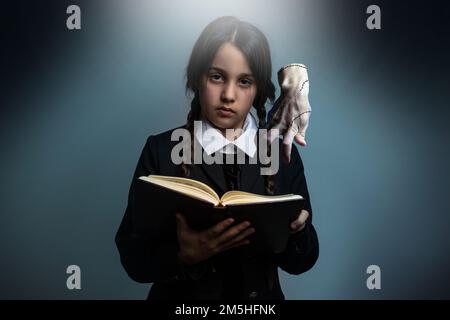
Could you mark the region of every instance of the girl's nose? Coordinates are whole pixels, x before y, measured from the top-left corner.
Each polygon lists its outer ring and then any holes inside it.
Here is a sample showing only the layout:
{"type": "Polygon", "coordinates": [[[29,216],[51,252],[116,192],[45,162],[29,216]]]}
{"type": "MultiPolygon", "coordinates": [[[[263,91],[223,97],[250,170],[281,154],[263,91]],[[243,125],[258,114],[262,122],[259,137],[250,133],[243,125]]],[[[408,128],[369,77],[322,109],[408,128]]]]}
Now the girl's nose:
{"type": "Polygon", "coordinates": [[[235,101],[235,98],[236,90],[234,85],[229,83],[230,84],[226,84],[223,88],[221,97],[223,101],[231,103],[235,101]]]}

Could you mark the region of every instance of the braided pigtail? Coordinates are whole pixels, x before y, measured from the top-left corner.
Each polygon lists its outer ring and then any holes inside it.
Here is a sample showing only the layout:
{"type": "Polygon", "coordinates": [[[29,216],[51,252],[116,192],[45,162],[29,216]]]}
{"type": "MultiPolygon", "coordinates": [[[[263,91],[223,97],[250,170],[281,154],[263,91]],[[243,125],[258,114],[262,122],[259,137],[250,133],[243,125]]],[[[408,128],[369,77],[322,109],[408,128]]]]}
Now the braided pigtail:
{"type": "Polygon", "coordinates": [[[194,138],[195,140],[194,131],[194,121],[199,120],[201,112],[199,101],[198,93],[197,91],[191,103],[191,109],[188,114],[187,119],[186,128],[189,132],[191,139],[190,147],[191,149],[191,159],[190,163],[182,163],[181,167],[182,169],[182,173],[183,177],[190,177],[194,168],[194,138]]]}

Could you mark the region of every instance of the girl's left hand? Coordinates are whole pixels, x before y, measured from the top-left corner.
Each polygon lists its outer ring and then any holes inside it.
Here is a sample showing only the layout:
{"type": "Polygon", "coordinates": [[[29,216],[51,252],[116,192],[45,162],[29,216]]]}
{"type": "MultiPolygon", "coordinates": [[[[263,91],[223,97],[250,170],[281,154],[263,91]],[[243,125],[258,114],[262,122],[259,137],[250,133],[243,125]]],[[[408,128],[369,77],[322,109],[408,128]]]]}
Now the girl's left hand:
{"type": "Polygon", "coordinates": [[[298,232],[304,229],[305,225],[306,225],[306,221],[309,216],[309,212],[305,210],[302,210],[299,215],[297,219],[292,222],[290,226],[291,230],[291,234],[294,233],[298,232]]]}

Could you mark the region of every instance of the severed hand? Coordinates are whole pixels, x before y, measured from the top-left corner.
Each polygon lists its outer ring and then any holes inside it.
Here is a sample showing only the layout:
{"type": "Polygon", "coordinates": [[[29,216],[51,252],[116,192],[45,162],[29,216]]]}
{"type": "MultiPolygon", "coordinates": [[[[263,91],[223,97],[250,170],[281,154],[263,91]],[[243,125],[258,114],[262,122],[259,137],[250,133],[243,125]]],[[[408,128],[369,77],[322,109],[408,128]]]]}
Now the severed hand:
{"type": "MultiPolygon", "coordinates": [[[[291,148],[294,140],[302,146],[306,146],[306,131],[308,127],[311,108],[308,98],[309,90],[309,83],[306,65],[293,63],[295,64],[289,64],[281,68],[278,72],[278,80],[281,90],[280,96],[275,102],[268,114],[268,124],[267,129],[278,129],[280,134],[283,135],[283,154],[288,163],[290,160],[291,148]]],[[[272,136],[269,134],[270,143],[277,137],[272,136]]]]}

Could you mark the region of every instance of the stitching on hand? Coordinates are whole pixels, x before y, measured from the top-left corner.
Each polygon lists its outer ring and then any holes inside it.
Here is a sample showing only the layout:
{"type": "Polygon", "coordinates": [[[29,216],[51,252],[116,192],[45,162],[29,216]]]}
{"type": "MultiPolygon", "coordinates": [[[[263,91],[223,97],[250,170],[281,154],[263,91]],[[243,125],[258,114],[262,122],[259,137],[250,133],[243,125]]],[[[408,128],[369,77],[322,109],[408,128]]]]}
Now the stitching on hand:
{"type": "Polygon", "coordinates": [[[307,82],[309,82],[308,78],[307,80],[304,81],[301,85],[301,87],[299,91],[300,92],[303,90],[304,86],[307,82]]]}
{"type": "Polygon", "coordinates": [[[307,113],[311,113],[311,110],[306,110],[308,111],[305,111],[301,113],[293,119],[290,123],[289,127],[291,127],[293,125],[294,121],[300,117],[304,114],[307,113]]]}
{"type": "Polygon", "coordinates": [[[278,73],[290,67],[297,66],[303,68],[307,70],[307,67],[301,64],[300,64],[292,63],[294,64],[289,64],[280,68],[277,73],[278,73]]]}

